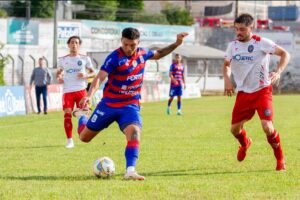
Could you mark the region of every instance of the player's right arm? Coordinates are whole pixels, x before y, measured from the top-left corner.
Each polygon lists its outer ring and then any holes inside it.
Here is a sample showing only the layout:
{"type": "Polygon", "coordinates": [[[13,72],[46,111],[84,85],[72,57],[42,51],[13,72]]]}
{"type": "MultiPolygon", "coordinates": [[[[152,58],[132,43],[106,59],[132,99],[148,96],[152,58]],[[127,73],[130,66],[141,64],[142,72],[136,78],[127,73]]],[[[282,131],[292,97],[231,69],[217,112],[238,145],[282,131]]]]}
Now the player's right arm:
{"type": "Polygon", "coordinates": [[[170,77],[172,83],[177,84],[177,81],[173,75],[172,71],[173,73],[173,63],[170,67],[169,73],[169,77],[170,77]]]}
{"type": "Polygon", "coordinates": [[[230,78],[231,74],[231,67],[232,53],[232,47],[233,43],[231,41],[228,46],[225,53],[225,57],[223,67],[224,86],[224,95],[231,96],[232,96],[234,92],[234,88],[230,78]]]}
{"type": "Polygon", "coordinates": [[[63,69],[62,68],[58,68],[57,72],[56,73],[56,78],[58,83],[64,83],[63,78],[63,69]]]}
{"type": "Polygon", "coordinates": [[[108,74],[106,71],[102,70],[100,70],[97,75],[93,80],[89,89],[87,96],[82,99],[80,103],[84,107],[86,107],[90,101],[94,94],[98,89],[103,81],[107,78],[108,74]]]}
{"type": "Polygon", "coordinates": [[[62,61],[61,57],[58,61],[58,68],[56,74],[56,78],[58,83],[64,83],[63,78],[63,70],[62,61]]]}
{"type": "Polygon", "coordinates": [[[230,61],[225,59],[224,62],[223,69],[224,85],[224,95],[231,96],[234,92],[233,84],[232,83],[230,78],[231,74],[230,61]]]}

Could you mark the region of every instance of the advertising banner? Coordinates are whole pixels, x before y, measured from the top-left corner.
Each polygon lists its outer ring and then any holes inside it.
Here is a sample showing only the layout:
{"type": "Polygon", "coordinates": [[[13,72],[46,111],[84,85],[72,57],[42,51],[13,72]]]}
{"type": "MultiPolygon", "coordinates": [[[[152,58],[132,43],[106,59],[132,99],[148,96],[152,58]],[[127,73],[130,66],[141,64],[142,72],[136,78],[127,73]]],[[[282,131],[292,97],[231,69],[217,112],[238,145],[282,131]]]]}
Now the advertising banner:
{"type": "Polygon", "coordinates": [[[0,117],[5,116],[21,115],[25,115],[26,113],[25,105],[24,92],[24,87],[22,86],[1,86],[0,89],[0,117]]]}
{"type": "Polygon", "coordinates": [[[62,45],[66,46],[68,38],[72,36],[81,36],[81,23],[75,22],[58,22],[57,33],[57,39],[58,45],[62,45]]]}
{"type": "Polygon", "coordinates": [[[156,25],[152,24],[132,23],[109,22],[92,20],[82,20],[82,36],[86,38],[106,39],[109,40],[120,39],[122,30],[127,27],[131,27],[136,28],[140,31],[141,35],[141,41],[145,41],[168,42],[176,40],[176,35],[181,32],[188,32],[189,36],[184,40],[187,42],[194,42],[195,38],[195,31],[194,27],[190,26],[178,26],[156,25]]]}
{"type": "MultiPolygon", "coordinates": [[[[62,100],[63,90],[63,86],[59,84],[56,84],[52,85],[48,85],[48,94],[47,98],[48,108],[47,110],[51,112],[52,111],[58,111],[62,110],[62,100]]],[[[27,86],[26,89],[26,109],[27,113],[30,113],[37,112],[36,98],[35,91],[35,87],[32,87],[30,90],[30,86],[27,86]]],[[[41,110],[43,111],[44,106],[43,104],[42,95],[40,104],[41,106],[41,110]]]]}
{"type": "Polygon", "coordinates": [[[7,24],[8,22],[7,28],[8,26],[7,37],[7,43],[9,44],[13,44],[20,45],[18,44],[31,45],[38,45],[39,31],[39,23],[36,21],[31,21],[19,19],[8,19],[7,24]]]}

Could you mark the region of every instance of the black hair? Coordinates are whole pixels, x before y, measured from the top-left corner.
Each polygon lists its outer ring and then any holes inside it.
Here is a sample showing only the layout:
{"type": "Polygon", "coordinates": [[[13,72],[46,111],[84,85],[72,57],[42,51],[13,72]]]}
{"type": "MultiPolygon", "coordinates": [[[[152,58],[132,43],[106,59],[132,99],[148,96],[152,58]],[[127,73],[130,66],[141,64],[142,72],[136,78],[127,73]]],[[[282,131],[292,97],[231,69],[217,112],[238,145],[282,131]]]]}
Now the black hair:
{"type": "Polygon", "coordinates": [[[240,15],[235,19],[234,24],[239,23],[239,24],[243,24],[247,26],[249,26],[253,24],[254,20],[254,19],[250,14],[244,13],[240,15]]]}
{"type": "Polygon", "coordinates": [[[140,33],[137,29],[130,27],[123,29],[122,34],[122,38],[126,38],[132,40],[139,39],[140,37],[140,33]]]}
{"type": "Polygon", "coordinates": [[[83,43],[82,42],[81,38],[78,36],[73,36],[69,37],[69,38],[67,42],[68,45],[70,43],[73,38],[74,40],[74,38],[79,40],[79,44],[83,43]]]}

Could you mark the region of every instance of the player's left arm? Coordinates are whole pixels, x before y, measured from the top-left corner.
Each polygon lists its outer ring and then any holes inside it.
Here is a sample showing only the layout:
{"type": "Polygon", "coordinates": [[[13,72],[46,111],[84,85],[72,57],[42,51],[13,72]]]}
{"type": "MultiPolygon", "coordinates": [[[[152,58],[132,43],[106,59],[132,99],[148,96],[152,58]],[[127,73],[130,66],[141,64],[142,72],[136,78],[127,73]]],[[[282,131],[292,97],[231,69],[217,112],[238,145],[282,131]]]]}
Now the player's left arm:
{"type": "Polygon", "coordinates": [[[270,75],[271,83],[274,84],[280,79],[280,75],[286,67],[290,59],[290,55],[286,50],[279,46],[277,46],[276,45],[274,54],[280,57],[280,59],[279,63],[275,72],[270,73],[270,75]]]}
{"type": "Polygon", "coordinates": [[[149,59],[153,60],[157,60],[169,54],[170,53],[183,43],[183,39],[189,34],[185,32],[183,32],[178,34],[177,33],[177,37],[176,42],[173,43],[168,46],[165,47],[157,50],[155,51],[153,56],[149,59]]]}

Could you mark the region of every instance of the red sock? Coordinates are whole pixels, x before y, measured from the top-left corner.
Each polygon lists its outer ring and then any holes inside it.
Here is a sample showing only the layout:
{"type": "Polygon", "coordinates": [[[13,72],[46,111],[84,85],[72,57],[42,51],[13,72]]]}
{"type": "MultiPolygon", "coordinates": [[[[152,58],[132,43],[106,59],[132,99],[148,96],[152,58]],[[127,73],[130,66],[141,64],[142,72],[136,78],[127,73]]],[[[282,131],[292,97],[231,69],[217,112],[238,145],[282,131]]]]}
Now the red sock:
{"type": "Polygon", "coordinates": [[[72,131],[73,125],[72,127],[71,113],[65,113],[64,116],[64,126],[66,135],[68,139],[71,138],[72,138],[72,131]]]}
{"type": "Polygon", "coordinates": [[[242,147],[243,145],[245,147],[247,145],[247,141],[246,132],[243,128],[240,133],[236,136],[235,136],[238,140],[242,147]]]}
{"type": "Polygon", "coordinates": [[[282,150],[280,143],[280,138],[279,134],[275,129],[274,132],[272,135],[267,136],[267,139],[269,143],[273,149],[274,153],[274,157],[275,156],[277,160],[281,160],[283,159],[283,155],[282,150]]]}

